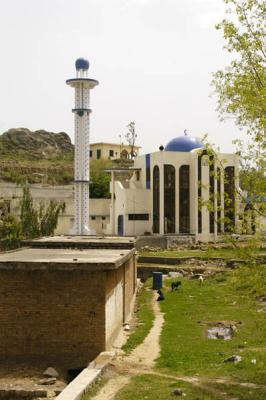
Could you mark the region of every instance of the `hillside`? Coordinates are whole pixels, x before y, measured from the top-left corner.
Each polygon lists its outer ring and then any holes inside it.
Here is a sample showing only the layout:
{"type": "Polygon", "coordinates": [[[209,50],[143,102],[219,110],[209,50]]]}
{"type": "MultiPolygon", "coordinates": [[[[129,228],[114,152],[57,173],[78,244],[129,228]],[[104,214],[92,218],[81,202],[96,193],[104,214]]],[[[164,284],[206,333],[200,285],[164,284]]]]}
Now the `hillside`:
{"type": "MultiPolygon", "coordinates": [[[[9,129],[0,136],[0,181],[6,181],[20,184],[26,181],[31,184],[36,183],[54,185],[72,184],[74,177],[74,147],[68,135],[64,132],[56,133],[40,130],[33,132],[26,128],[9,129]]],[[[110,175],[104,172],[104,169],[109,168],[113,165],[120,166],[126,166],[131,165],[130,161],[115,160],[115,161],[101,159],[90,161],[91,180],[90,195],[97,198],[105,197],[109,197],[109,187],[110,175]]],[[[130,175],[123,174],[120,179],[128,179],[130,175]]]]}
{"type": "Polygon", "coordinates": [[[67,155],[65,154],[73,155],[74,147],[68,135],[64,132],[56,133],[40,130],[33,132],[26,128],[18,128],[16,129],[11,129],[3,133],[0,137],[0,155],[4,156],[35,160],[53,158],[56,156],[67,155]]]}
{"type": "Polygon", "coordinates": [[[15,182],[19,183],[26,179],[30,183],[68,184],[73,180],[73,162],[74,146],[66,133],[62,132],[58,133],[48,132],[44,130],[40,130],[33,132],[26,128],[9,129],[0,136],[0,180],[15,182]]]}

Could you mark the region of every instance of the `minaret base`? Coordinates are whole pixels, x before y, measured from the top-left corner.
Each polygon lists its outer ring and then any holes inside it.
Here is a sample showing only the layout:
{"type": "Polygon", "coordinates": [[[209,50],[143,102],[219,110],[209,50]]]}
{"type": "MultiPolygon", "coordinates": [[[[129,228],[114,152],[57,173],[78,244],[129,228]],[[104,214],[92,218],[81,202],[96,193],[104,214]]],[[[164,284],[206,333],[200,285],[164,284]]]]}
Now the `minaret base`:
{"type": "Polygon", "coordinates": [[[78,232],[76,228],[74,227],[72,227],[70,231],[70,235],[77,236],[96,236],[96,232],[95,230],[90,228],[86,226],[84,226],[82,230],[82,232],[78,232]]]}

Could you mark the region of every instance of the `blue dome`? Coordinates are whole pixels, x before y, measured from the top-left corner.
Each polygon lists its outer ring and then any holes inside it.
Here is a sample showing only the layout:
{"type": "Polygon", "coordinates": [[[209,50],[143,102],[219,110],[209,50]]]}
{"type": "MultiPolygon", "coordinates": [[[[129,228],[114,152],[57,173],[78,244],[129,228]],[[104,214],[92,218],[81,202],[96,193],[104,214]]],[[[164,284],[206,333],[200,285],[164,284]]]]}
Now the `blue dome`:
{"type": "Polygon", "coordinates": [[[199,138],[188,136],[184,135],[186,136],[183,136],[177,137],[173,139],[166,145],[165,150],[166,151],[185,152],[189,152],[194,149],[204,148],[204,144],[201,142],[199,138]]]}
{"type": "Polygon", "coordinates": [[[83,58],[80,58],[76,60],[75,64],[76,70],[88,70],[89,68],[89,61],[83,58]]]}

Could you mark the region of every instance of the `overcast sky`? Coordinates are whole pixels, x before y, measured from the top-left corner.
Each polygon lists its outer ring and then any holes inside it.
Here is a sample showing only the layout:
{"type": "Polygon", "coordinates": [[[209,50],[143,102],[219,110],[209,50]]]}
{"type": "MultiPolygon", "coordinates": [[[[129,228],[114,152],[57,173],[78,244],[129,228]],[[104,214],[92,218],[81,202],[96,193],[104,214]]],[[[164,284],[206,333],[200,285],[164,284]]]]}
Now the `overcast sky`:
{"type": "Polygon", "coordinates": [[[32,130],[43,129],[56,132],[65,131],[73,138],[73,90],[64,83],[66,79],[75,77],[75,60],[79,57],[89,58],[90,64],[89,77],[99,80],[100,84],[91,93],[91,141],[119,142],[119,134],[126,134],[126,124],[135,120],[138,137],[137,144],[141,145],[143,153],[157,150],[160,144],[164,145],[174,137],[182,135],[185,128],[192,135],[200,137],[208,132],[210,141],[217,144],[225,153],[233,150],[232,139],[240,137],[240,133],[231,120],[221,124],[216,109],[215,97],[210,97],[212,73],[228,64],[229,60],[222,48],[224,44],[222,33],[215,30],[214,26],[223,16],[225,10],[223,0],[0,0],[1,8],[0,39],[1,62],[0,87],[0,133],[14,127],[25,127],[32,130]]]}

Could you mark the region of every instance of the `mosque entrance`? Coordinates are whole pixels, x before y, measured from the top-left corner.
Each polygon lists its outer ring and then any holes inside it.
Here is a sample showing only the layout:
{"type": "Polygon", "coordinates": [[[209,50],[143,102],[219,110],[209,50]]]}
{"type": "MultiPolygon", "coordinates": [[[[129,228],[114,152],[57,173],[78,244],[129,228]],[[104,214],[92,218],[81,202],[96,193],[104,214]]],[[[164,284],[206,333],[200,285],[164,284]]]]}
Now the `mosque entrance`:
{"type": "Polygon", "coordinates": [[[119,215],[118,218],[118,235],[120,236],[124,236],[124,217],[123,215],[119,215]]]}

